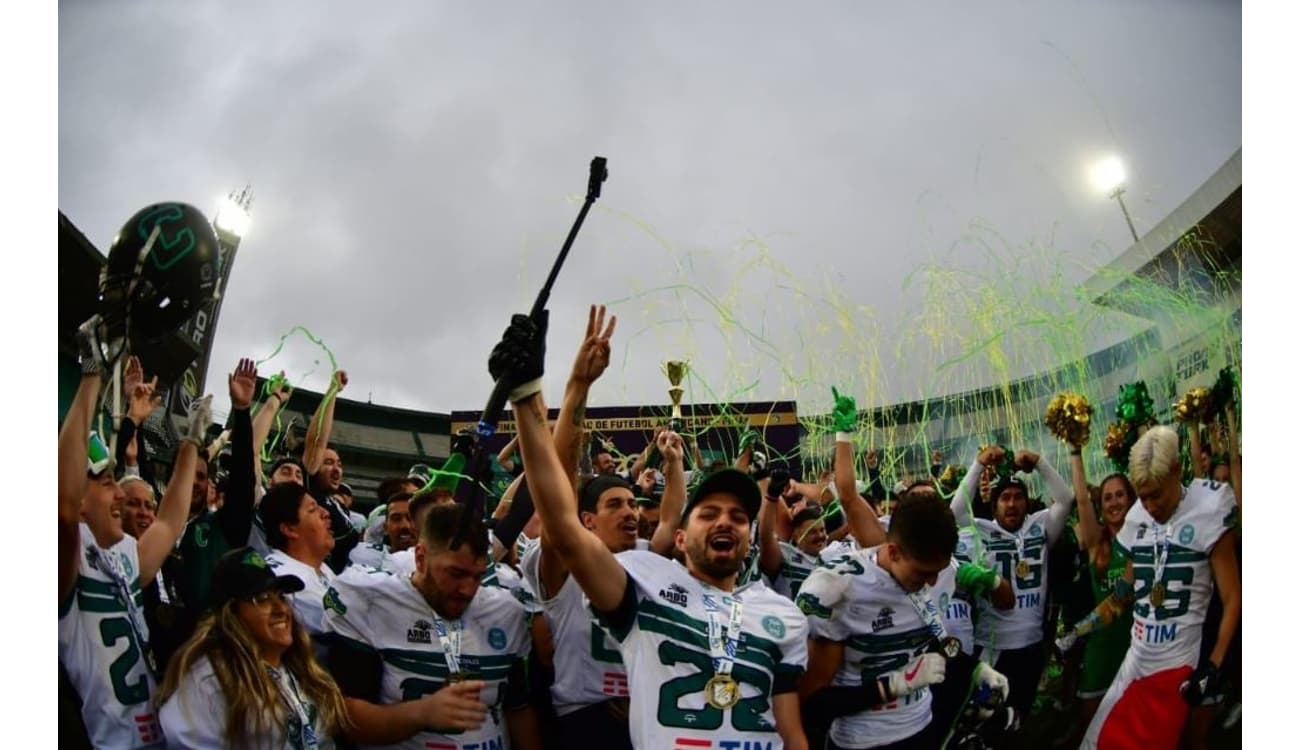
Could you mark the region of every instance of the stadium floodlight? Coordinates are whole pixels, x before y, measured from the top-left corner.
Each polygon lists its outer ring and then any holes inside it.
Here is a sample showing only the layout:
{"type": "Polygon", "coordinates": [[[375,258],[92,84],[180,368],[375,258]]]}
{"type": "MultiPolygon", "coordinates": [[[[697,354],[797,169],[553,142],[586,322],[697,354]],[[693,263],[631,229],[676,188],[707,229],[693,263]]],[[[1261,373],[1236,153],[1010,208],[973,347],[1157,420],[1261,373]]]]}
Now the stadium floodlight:
{"type": "Polygon", "coordinates": [[[1122,196],[1125,191],[1127,176],[1123,164],[1118,156],[1111,155],[1094,164],[1091,170],[1091,180],[1096,189],[1114,199],[1118,202],[1135,244],[1140,242],[1139,238],[1122,196]]]}
{"type": "Polygon", "coordinates": [[[1122,192],[1127,177],[1123,164],[1118,157],[1111,155],[1093,165],[1091,172],[1091,179],[1097,190],[1109,196],[1113,196],[1118,192],[1122,192]]]}
{"type": "Polygon", "coordinates": [[[214,224],[216,228],[236,238],[242,238],[248,230],[251,220],[248,211],[233,198],[228,197],[222,200],[221,204],[216,213],[214,224]]]}

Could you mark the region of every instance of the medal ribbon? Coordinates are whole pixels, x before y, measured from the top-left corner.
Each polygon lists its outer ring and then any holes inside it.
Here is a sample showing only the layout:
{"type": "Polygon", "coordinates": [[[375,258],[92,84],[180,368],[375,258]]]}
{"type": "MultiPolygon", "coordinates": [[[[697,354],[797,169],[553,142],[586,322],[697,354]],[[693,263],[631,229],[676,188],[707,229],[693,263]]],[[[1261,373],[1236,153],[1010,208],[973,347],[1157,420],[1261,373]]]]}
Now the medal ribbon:
{"type": "Polygon", "coordinates": [[[931,588],[928,584],[918,591],[907,593],[908,598],[924,625],[929,629],[933,636],[941,641],[946,638],[947,634],[935,604],[931,596],[931,588]]]}
{"type": "Polygon", "coordinates": [[[117,555],[109,551],[105,551],[97,546],[92,546],[88,555],[92,566],[106,575],[113,583],[118,591],[118,596],[127,610],[127,620],[139,647],[143,650],[147,667],[156,675],[152,654],[148,647],[147,629],[141,609],[137,606],[128,581],[119,564],[117,555]]]}
{"type": "Polygon", "coordinates": [[[720,611],[716,601],[710,595],[705,595],[704,602],[707,609],[709,644],[715,674],[727,676],[731,674],[740,639],[743,614],[743,605],[740,597],[733,594],[730,610],[729,621],[724,631],[719,615],[720,611]]]}
{"type": "Polygon", "coordinates": [[[462,628],[459,620],[453,621],[450,625],[434,612],[433,616],[435,629],[442,649],[449,673],[455,675],[460,673],[459,657],[461,650],[461,644],[462,628]]]}
{"type": "Polygon", "coordinates": [[[1154,578],[1157,585],[1164,583],[1164,570],[1166,565],[1172,533],[1172,526],[1162,527],[1156,523],[1154,530],[1156,538],[1154,560],[1154,578]]]}
{"type": "Polygon", "coordinates": [[[296,680],[288,669],[282,673],[271,666],[267,664],[266,669],[276,683],[280,693],[281,699],[288,711],[297,716],[300,722],[303,745],[306,750],[318,750],[319,745],[306,703],[302,698],[299,692],[296,680]],[[281,673],[286,679],[280,679],[281,673]]]}

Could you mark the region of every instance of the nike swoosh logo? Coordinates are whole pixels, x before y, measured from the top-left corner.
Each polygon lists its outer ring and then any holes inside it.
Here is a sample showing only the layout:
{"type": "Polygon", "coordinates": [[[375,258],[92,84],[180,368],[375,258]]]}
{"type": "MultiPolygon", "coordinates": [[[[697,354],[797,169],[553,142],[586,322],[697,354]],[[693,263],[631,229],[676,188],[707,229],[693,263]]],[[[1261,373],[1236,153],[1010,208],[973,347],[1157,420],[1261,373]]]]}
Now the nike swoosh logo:
{"type": "Polygon", "coordinates": [[[910,683],[915,677],[920,670],[922,665],[922,660],[917,659],[915,668],[904,673],[905,681],[910,683]]]}

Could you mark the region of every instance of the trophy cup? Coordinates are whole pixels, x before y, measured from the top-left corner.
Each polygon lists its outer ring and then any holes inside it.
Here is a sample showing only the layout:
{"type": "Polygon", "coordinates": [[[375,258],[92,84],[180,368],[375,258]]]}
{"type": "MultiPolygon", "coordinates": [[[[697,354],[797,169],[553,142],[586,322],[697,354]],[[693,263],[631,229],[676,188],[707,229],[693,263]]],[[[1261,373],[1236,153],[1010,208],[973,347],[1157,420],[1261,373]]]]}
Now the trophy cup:
{"type": "Polygon", "coordinates": [[[685,377],[688,370],[688,363],[684,361],[668,361],[663,364],[663,371],[670,383],[670,387],[668,391],[672,404],[670,428],[680,433],[684,426],[682,418],[681,402],[684,390],[681,384],[685,377]]]}

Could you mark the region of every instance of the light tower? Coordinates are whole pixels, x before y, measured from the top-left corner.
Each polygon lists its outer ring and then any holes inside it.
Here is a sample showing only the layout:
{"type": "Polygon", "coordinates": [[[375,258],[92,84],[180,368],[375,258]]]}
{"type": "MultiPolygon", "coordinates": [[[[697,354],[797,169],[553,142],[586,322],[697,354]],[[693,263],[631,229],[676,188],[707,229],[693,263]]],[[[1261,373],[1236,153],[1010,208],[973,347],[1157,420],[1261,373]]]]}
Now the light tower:
{"type": "Polygon", "coordinates": [[[1139,237],[1122,197],[1126,189],[1126,174],[1123,164],[1117,156],[1110,156],[1095,164],[1092,169],[1092,180],[1097,189],[1106,194],[1117,201],[1120,207],[1135,244],[1139,242],[1139,237]]]}

